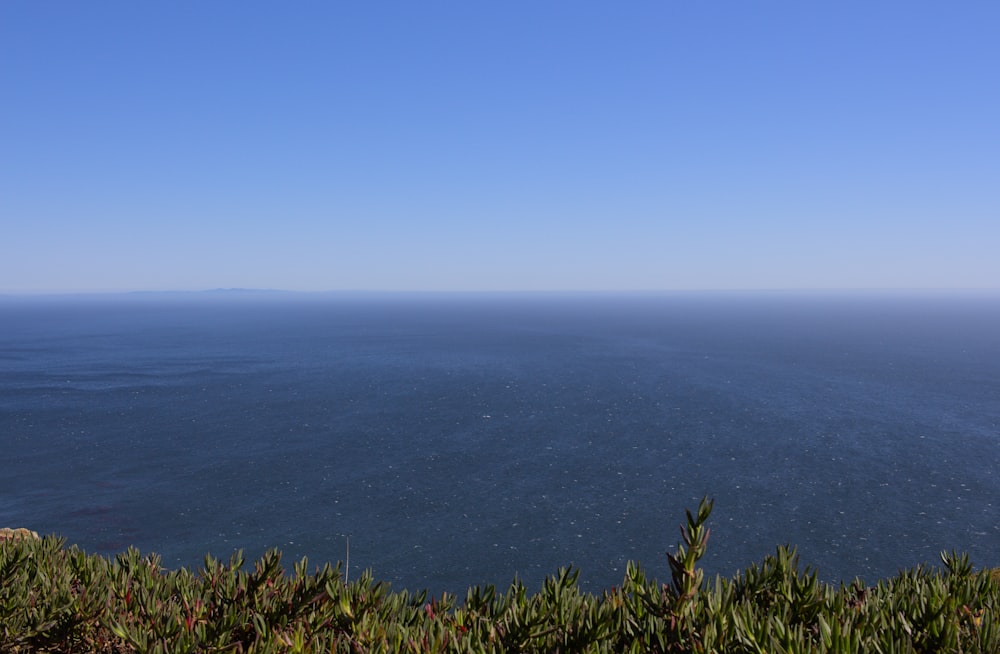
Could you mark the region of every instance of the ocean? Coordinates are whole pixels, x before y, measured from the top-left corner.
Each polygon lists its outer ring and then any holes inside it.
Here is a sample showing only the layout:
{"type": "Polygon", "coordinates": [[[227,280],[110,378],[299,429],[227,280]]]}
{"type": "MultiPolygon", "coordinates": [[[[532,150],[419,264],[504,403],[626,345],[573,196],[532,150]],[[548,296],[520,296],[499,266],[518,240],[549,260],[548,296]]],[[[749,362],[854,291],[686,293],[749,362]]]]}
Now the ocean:
{"type": "Polygon", "coordinates": [[[463,594],[471,584],[506,586],[516,577],[533,589],[562,566],[577,566],[583,586],[593,592],[621,583],[627,560],[639,560],[651,576],[670,579],[665,552],[676,548],[685,511],[706,495],[715,499],[705,570],[729,576],[789,543],[824,581],[878,580],[920,563],[935,563],[941,549],[966,551],[977,567],[1000,566],[1000,294],[988,293],[300,294],[223,292],[0,298],[0,525],[59,534],[89,552],[114,554],[132,545],[161,555],[165,567],[198,566],[207,552],[225,560],[238,548],[251,560],[273,546],[283,550],[286,566],[306,555],[314,565],[349,558],[351,578],[367,568],[394,588],[463,594]]]}

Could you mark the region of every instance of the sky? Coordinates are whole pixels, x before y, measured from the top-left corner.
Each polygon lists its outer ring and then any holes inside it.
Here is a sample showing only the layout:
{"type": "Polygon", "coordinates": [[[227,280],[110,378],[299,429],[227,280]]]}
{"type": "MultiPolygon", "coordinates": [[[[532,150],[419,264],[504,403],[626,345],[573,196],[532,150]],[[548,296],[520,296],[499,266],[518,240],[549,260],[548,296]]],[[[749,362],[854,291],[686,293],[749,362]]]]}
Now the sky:
{"type": "Polygon", "coordinates": [[[393,291],[623,291],[725,289],[1000,289],[1000,3],[904,1],[540,1],[302,2],[6,0],[0,4],[0,294],[231,288],[393,291]]]}

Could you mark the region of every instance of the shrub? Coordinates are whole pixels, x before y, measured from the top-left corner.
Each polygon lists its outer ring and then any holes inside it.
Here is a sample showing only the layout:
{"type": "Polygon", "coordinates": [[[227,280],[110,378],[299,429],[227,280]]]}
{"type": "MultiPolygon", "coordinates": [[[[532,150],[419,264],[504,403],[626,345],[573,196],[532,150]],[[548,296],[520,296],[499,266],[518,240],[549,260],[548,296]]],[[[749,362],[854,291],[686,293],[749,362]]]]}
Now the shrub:
{"type": "Polygon", "coordinates": [[[784,547],[732,578],[705,579],[697,564],[707,546],[712,503],[705,499],[681,528],[682,543],[668,556],[671,584],[660,584],[635,563],[629,563],[621,586],[596,595],[579,590],[577,570],[563,569],[546,579],[539,593],[531,594],[516,580],[502,593],[492,586],[470,588],[462,601],[448,594],[428,599],[426,593],[396,592],[367,573],[348,583],[337,566],[324,565],[310,572],[304,558],[286,575],[278,550],[269,551],[248,570],[241,552],[225,563],[208,556],[200,570],[164,570],[157,555],[144,555],[133,547],[111,559],[85,553],[56,537],[0,541],[0,651],[13,654],[48,652],[61,654],[368,652],[626,652],[842,653],[1000,652],[997,608],[1000,604],[1000,573],[975,573],[966,555],[942,553],[943,568],[916,567],[868,588],[859,581],[835,586],[820,582],[814,570],[800,568],[795,550],[784,547]]]}

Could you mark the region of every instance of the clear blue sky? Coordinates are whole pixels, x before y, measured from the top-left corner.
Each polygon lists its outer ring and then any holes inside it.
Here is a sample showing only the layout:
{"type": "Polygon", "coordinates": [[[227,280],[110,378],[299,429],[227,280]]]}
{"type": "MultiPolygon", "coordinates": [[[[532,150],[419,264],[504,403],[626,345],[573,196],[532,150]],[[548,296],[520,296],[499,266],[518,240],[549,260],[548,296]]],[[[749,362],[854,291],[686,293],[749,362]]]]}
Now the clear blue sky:
{"type": "Polygon", "coordinates": [[[604,290],[796,288],[1000,288],[1000,2],[711,2],[465,1],[377,2],[71,1],[6,0],[0,4],[0,293],[247,287],[303,290],[604,290]]]}

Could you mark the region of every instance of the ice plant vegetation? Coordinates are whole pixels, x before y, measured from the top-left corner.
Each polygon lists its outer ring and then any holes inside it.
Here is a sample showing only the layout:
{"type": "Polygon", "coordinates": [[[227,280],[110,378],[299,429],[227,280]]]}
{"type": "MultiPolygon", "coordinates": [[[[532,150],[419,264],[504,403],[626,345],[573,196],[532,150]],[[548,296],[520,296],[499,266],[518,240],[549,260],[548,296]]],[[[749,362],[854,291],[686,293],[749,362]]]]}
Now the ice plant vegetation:
{"type": "Polygon", "coordinates": [[[712,503],[705,499],[681,528],[682,543],[668,557],[671,584],[660,584],[635,563],[629,563],[622,585],[596,595],[580,591],[575,570],[563,569],[546,579],[540,591],[532,594],[516,580],[503,593],[492,586],[469,588],[464,598],[394,591],[367,573],[348,582],[339,565],[310,569],[305,558],[285,572],[279,551],[271,550],[248,569],[240,553],[225,563],[208,556],[199,570],[164,570],[158,557],[130,549],[112,558],[87,554],[55,537],[0,541],[0,652],[15,654],[39,652],[74,654],[107,653],[484,652],[713,652],[723,653],[878,652],[886,654],[937,652],[1000,652],[1000,580],[997,573],[976,572],[964,554],[942,553],[942,567],[919,566],[870,587],[860,583],[825,585],[810,568],[800,569],[795,551],[786,547],[733,577],[707,580],[697,565],[707,546],[712,503]]]}

